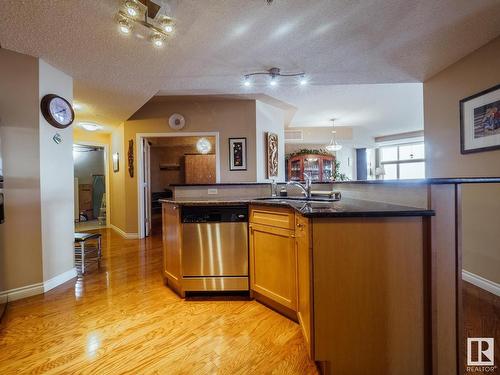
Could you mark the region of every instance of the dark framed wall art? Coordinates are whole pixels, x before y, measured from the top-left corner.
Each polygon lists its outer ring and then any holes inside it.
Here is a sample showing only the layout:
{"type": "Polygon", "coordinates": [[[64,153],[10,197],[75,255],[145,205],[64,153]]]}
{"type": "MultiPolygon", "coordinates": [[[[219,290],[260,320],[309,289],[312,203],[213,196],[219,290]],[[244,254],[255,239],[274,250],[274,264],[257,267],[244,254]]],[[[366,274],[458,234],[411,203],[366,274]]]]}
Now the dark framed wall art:
{"type": "Polygon", "coordinates": [[[500,149],[500,84],[464,99],[460,100],[460,120],[461,152],[463,154],[500,149]]]}
{"type": "Polygon", "coordinates": [[[246,144],[247,138],[229,138],[229,159],[230,171],[243,171],[247,170],[247,155],[246,144]]]}

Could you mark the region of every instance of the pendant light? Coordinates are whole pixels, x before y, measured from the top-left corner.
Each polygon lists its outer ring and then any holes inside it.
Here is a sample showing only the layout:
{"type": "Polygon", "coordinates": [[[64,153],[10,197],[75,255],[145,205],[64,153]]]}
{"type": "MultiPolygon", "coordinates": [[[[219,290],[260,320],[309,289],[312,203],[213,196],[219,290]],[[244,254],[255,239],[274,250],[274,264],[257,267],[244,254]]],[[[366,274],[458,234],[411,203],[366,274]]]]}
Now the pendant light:
{"type": "Polygon", "coordinates": [[[334,119],[331,119],[332,123],[332,137],[330,143],[325,147],[327,151],[332,152],[338,151],[342,149],[342,145],[338,144],[335,139],[335,135],[336,133],[334,125],[334,119]]]}

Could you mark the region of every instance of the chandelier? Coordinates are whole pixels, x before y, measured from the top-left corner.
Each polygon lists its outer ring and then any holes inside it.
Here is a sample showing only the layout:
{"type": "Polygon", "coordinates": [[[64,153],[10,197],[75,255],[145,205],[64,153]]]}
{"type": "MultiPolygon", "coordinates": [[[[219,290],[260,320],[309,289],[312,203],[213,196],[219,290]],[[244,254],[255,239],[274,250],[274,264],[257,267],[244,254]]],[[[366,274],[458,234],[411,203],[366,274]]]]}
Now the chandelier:
{"type": "Polygon", "coordinates": [[[254,82],[252,78],[256,76],[266,76],[268,79],[268,84],[271,86],[277,86],[279,82],[282,78],[297,78],[300,85],[306,85],[308,82],[306,77],[305,72],[291,73],[282,73],[280,68],[274,67],[273,68],[263,71],[254,72],[243,75],[243,85],[246,87],[250,87],[254,82]]]}
{"type": "Polygon", "coordinates": [[[140,25],[150,30],[150,40],[155,47],[162,47],[167,39],[174,31],[174,22],[172,18],[164,14],[159,13],[161,6],[149,0],[122,0],[117,16],[119,31],[124,34],[130,34],[134,27],[140,25]]]}
{"type": "Polygon", "coordinates": [[[332,137],[330,143],[325,147],[327,151],[332,152],[338,151],[342,149],[342,145],[338,144],[335,139],[336,129],[335,131],[334,120],[335,119],[331,119],[332,123],[332,137]]]}

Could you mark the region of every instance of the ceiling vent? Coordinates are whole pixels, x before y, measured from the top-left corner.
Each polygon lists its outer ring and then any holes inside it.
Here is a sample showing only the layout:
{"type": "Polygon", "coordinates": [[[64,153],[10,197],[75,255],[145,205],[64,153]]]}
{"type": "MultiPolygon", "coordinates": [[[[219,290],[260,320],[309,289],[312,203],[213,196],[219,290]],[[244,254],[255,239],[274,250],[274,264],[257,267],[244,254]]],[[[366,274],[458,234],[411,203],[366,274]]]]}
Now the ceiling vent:
{"type": "Polygon", "coordinates": [[[302,141],[303,139],[303,131],[301,130],[285,130],[285,141],[302,141]]]}

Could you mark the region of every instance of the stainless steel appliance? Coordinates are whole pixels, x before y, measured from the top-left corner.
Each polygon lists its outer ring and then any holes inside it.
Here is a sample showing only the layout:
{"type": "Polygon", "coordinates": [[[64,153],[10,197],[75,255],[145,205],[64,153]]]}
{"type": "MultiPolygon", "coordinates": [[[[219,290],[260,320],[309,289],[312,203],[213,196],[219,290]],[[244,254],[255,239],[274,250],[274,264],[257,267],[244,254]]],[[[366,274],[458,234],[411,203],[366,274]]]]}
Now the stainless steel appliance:
{"type": "Polygon", "coordinates": [[[183,287],[185,291],[249,291],[248,270],[248,206],[184,206],[181,213],[182,223],[182,243],[183,287]]]}

